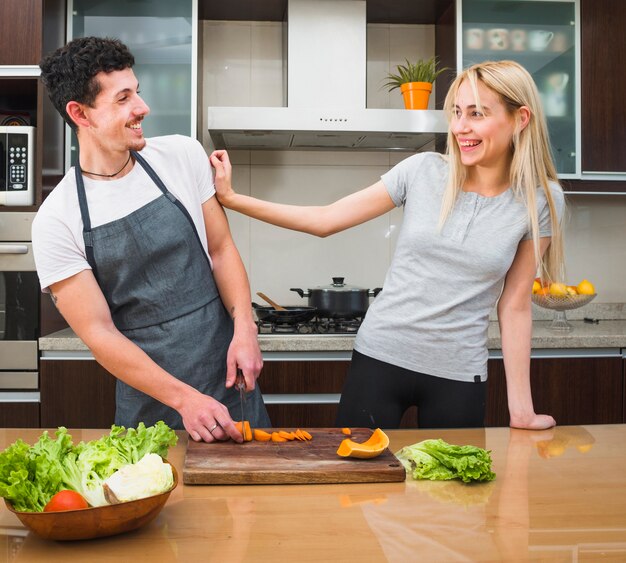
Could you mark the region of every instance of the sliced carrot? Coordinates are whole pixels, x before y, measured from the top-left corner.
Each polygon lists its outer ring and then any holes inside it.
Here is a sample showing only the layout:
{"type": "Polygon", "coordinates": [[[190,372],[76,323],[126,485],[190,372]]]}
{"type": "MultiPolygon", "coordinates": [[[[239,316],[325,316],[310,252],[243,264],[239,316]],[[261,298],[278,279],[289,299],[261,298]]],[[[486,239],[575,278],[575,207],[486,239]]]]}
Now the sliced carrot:
{"type": "Polygon", "coordinates": [[[295,435],[291,432],[283,431],[282,430],[278,432],[280,436],[290,441],[295,439],[295,435]]]}
{"type": "Polygon", "coordinates": [[[243,428],[241,421],[235,422],[235,426],[240,433],[242,434],[244,441],[252,441],[253,437],[252,438],[252,433],[249,421],[243,421],[243,428]]]}
{"type": "Polygon", "coordinates": [[[271,437],[271,441],[276,442],[284,442],[288,441],[287,439],[281,436],[280,435],[278,432],[272,432],[271,437]]]}
{"type": "Polygon", "coordinates": [[[345,427],[343,428],[342,429],[342,433],[345,435],[351,435],[351,429],[346,427],[345,427]]]}
{"type": "Polygon", "coordinates": [[[312,440],[312,435],[306,431],[303,430],[302,433],[304,437],[308,440],[312,440]]]}
{"type": "Polygon", "coordinates": [[[258,429],[254,429],[253,433],[254,437],[254,440],[263,442],[272,440],[271,439],[271,434],[262,430],[258,429]]]}
{"type": "Polygon", "coordinates": [[[297,429],[294,433],[296,439],[302,441],[306,441],[306,439],[303,435],[301,430],[299,429],[297,429]]]}

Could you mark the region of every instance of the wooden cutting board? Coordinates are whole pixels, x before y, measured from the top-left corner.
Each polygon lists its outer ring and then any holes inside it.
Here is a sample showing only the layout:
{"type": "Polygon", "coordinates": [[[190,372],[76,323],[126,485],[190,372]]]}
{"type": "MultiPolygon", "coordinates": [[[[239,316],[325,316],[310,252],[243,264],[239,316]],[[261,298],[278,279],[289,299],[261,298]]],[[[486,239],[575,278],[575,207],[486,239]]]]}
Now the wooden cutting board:
{"type": "MultiPolygon", "coordinates": [[[[267,442],[250,441],[240,444],[232,441],[207,443],[188,441],[183,470],[183,482],[190,485],[197,484],[291,484],[397,482],[405,480],[405,469],[388,448],[378,457],[367,459],[343,458],[335,454],[341,442],[348,436],[343,435],[340,428],[316,428],[308,430],[314,439],[309,441],[267,442]]],[[[352,429],[351,439],[357,442],[363,442],[371,436],[373,430],[362,428],[352,429]]],[[[265,429],[270,432],[279,429],[265,429]]]]}

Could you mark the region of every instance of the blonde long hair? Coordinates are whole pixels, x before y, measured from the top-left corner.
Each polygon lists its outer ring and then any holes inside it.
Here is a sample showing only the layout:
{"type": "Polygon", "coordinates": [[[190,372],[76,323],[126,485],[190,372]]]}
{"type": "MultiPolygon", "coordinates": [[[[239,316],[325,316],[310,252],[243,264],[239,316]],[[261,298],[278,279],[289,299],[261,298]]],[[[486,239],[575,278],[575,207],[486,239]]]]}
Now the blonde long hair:
{"type": "MultiPolygon", "coordinates": [[[[552,159],[546,123],[537,88],[530,74],[518,63],[511,61],[488,61],[468,67],[452,82],[443,106],[451,120],[461,82],[468,80],[480,108],[477,85],[479,81],[498,95],[510,114],[517,116],[517,109],[524,105],[530,110],[530,120],[524,129],[517,128],[512,139],[512,160],[510,172],[510,184],[515,196],[523,200],[527,208],[538,271],[542,278],[554,281],[564,281],[564,258],[562,232],[551,191],[548,182],[558,183],[557,172],[552,159]],[[537,189],[543,189],[549,206],[552,232],[550,244],[543,259],[540,254],[537,203],[537,189]]],[[[450,174],[443,199],[439,224],[441,228],[449,216],[466,179],[467,171],[461,160],[460,149],[450,128],[447,143],[450,174]]]]}

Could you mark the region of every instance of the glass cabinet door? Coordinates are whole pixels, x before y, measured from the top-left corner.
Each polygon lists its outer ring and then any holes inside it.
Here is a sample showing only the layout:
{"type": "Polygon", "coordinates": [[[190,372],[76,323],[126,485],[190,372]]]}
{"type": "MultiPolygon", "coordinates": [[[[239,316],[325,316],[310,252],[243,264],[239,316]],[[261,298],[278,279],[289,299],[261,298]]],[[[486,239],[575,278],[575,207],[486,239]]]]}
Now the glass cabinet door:
{"type": "Polygon", "coordinates": [[[576,159],[576,122],[577,118],[576,95],[578,81],[576,59],[576,5],[574,0],[549,1],[541,0],[462,0],[462,33],[460,57],[462,68],[487,60],[513,60],[524,66],[532,75],[538,87],[546,116],[554,158],[559,175],[572,175],[577,172],[576,159]]]}
{"type": "MultiPolygon", "coordinates": [[[[128,46],[135,59],[134,71],[138,79],[142,97],[150,108],[150,114],[143,123],[144,133],[147,137],[171,134],[196,135],[196,114],[195,27],[194,20],[198,0],[133,0],[108,0],[104,3],[91,0],[70,0],[69,40],[78,37],[93,36],[110,37],[118,39],[128,46]]],[[[71,163],[75,162],[76,140],[72,133],[71,163]]]]}

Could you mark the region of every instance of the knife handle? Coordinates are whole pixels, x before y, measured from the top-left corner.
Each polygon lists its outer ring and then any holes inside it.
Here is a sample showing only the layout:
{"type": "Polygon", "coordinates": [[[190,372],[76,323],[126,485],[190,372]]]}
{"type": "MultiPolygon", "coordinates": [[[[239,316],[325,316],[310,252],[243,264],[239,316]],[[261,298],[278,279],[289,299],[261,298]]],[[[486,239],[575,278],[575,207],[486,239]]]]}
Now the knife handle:
{"type": "Polygon", "coordinates": [[[241,369],[237,367],[237,371],[235,383],[237,388],[240,389],[244,389],[245,391],[246,385],[245,379],[241,369]]]}

